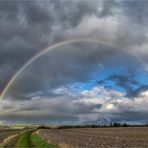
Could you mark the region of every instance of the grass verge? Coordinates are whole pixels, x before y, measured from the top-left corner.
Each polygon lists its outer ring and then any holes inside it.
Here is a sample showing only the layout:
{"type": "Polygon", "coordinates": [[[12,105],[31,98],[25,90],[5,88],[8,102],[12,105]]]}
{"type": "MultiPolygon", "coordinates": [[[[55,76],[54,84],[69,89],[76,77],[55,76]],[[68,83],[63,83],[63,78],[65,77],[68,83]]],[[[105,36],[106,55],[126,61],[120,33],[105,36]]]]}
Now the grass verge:
{"type": "Polygon", "coordinates": [[[16,144],[16,147],[22,148],[26,148],[30,147],[29,142],[30,134],[32,133],[28,132],[26,132],[22,134],[18,140],[16,144]]]}
{"type": "Polygon", "coordinates": [[[35,147],[40,148],[38,147],[43,148],[56,148],[58,147],[52,144],[49,144],[45,141],[41,139],[41,138],[37,136],[32,134],[30,137],[31,142],[34,148],[35,147]]]}

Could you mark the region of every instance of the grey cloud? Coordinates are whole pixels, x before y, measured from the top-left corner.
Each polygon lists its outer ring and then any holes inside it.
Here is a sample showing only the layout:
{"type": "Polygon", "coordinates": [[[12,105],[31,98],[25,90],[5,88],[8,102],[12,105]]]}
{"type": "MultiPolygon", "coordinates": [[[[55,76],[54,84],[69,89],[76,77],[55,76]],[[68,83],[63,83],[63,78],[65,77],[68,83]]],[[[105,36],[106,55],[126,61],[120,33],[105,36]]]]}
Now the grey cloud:
{"type": "Polygon", "coordinates": [[[100,109],[102,105],[100,104],[87,104],[71,99],[73,98],[68,98],[71,96],[63,97],[59,96],[61,97],[56,97],[51,99],[47,99],[43,98],[43,99],[27,101],[22,101],[20,104],[20,101],[6,102],[7,103],[3,102],[1,103],[1,107],[0,109],[7,108],[3,113],[0,113],[0,120],[4,120],[8,122],[16,122],[18,123],[23,122],[28,123],[32,122],[39,123],[56,123],[60,124],[65,123],[79,123],[80,121],[79,116],[83,115],[83,114],[87,115],[88,114],[95,114],[95,109],[100,109]],[[12,106],[13,103],[13,108],[12,106]],[[65,103],[66,101],[66,105],[65,103]]]}
{"type": "Polygon", "coordinates": [[[142,0],[140,1],[136,0],[136,1],[134,0],[132,1],[121,1],[121,7],[122,7],[124,11],[126,16],[129,17],[129,20],[135,22],[137,24],[142,24],[147,23],[147,17],[148,11],[147,7],[148,1],[142,0]]]}
{"type": "Polygon", "coordinates": [[[30,5],[27,5],[25,10],[24,11],[26,12],[23,12],[27,15],[25,15],[27,23],[30,25],[42,24],[46,25],[44,24],[47,23],[49,24],[49,22],[51,26],[53,22],[54,21],[50,15],[52,14],[48,14],[45,10],[44,12],[42,7],[41,9],[39,6],[40,5],[34,4],[30,5]]]}
{"type": "Polygon", "coordinates": [[[1,115],[0,118],[1,120],[11,124],[14,123],[34,123],[38,124],[36,123],[43,124],[63,124],[74,123],[78,118],[74,116],[70,115],[69,116],[67,115],[59,116],[56,114],[50,115],[43,113],[45,114],[38,114],[36,110],[36,113],[32,114],[24,114],[26,115],[15,113],[17,114],[10,113],[1,115]]]}
{"type": "Polygon", "coordinates": [[[118,26],[117,36],[115,44],[127,48],[131,48],[127,50],[134,50],[134,45],[136,45],[140,46],[144,44],[147,44],[147,41],[148,39],[146,34],[147,30],[146,28],[148,20],[147,17],[148,10],[147,5],[147,1],[143,0],[140,1],[136,0],[127,1],[125,0],[120,0],[118,4],[121,11],[120,12],[120,19],[122,20],[122,24],[118,26]]]}
{"type": "Polygon", "coordinates": [[[128,121],[144,121],[148,119],[148,116],[147,112],[144,112],[140,111],[142,112],[134,111],[127,111],[123,113],[123,118],[128,121]]]}
{"type": "Polygon", "coordinates": [[[98,12],[97,9],[99,5],[99,2],[97,1],[92,2],[88,1],[78,1],[80,2],[74,1],[64,1],[56,2],[57,1],[53,2],[54,4],[54,6],[55,10],[58,10],[57,14],[55,11],[55,15],[57,15],[58,19],[58,23],[61,23],[64,29],[73,28],[77,26],[85,16],[95,14],[96,16],[98,12]]]}
{"type": "Polygon", "coordinates": [[[118,122],[122,123],[121,122],[125,123],[125,122],[130,124],[134,124],[139,123],[137,124],[141,123],[139,124],[145,124],[148,118],[148,112],[138,111],[125,111],[121,113],[108,113],[108,115],[110,118],[109,124],[111,122],[118,122]]]}

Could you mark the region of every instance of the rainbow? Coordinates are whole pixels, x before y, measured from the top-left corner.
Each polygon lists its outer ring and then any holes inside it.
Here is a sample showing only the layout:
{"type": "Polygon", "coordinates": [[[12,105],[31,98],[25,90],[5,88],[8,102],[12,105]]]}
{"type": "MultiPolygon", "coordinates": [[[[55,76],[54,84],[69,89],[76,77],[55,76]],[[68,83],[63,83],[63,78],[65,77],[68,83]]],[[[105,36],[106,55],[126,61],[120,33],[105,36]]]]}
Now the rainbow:
{"type": "Polygon", "coordinates": [[[46,48],[34,56],[25,64],[18,70],[10,80],[2,92],[0,96],[0,100],[2,100],[4,97],[9,88],[19,75],[23,70],[37,59],[41,56],[48,52],[49,51],[53,49],[61,46],[64,45],[72,43],[81,42],[90,42],[99,43],[103,43],[98,41],[99,40],[85,39],[73,39],[75,40],[71,40],[65,41],[51,45],[46,48]]]}
{"type": "Polygon", "coordinates": [[[8,83],[4,89],[0,96],[0,100],[2,100],[4,97],[9,88],[13,83],[19,75],[22,71],[23,72],[24,69],[36,60],[41,56],[48,52],[49,51],[53,49],[61,46],[64,45],[72,43],[83,42],[87,42],[98,43],[107,45],[113,47],[117,48],[117,46],[115,47],[116,46],[109,44],[111,45],[109,45],[104,42],[92,39],[73,39],[75,40],[62,41],[64,42],[57,43],[50,46],[49,46],[34,56],[25,64],[18,70],[8,83]]]}

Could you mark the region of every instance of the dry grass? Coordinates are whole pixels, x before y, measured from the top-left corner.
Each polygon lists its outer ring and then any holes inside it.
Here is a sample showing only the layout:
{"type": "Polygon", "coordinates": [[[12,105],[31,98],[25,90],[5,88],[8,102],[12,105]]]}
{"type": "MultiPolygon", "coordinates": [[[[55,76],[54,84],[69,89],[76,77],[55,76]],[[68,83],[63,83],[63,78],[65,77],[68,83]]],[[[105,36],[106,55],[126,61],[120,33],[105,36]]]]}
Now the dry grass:
{"type": "Polygon", "coordinates": [[[125,127],[122,127],[118,128],[85,128],[65,129],[42,129],[37,132],[43,139],[48,141],[48,142],[59,145],[59,147],[64,148],[77,148],[81,147],[96,148],[100,147],[104,148],[119,147],[131,148],[140,147],[144,148],[143,147],[147,148],[148,146],[148,127],[131,127],[123,128],[125,127]]]}
{"type": "Polygon", "coordinates": [[[3,141],[8,137],[16,134],[19,132],[16,130],[4,129],[5,130],[0,129],[0,144],[4,142],[3,141]]]}

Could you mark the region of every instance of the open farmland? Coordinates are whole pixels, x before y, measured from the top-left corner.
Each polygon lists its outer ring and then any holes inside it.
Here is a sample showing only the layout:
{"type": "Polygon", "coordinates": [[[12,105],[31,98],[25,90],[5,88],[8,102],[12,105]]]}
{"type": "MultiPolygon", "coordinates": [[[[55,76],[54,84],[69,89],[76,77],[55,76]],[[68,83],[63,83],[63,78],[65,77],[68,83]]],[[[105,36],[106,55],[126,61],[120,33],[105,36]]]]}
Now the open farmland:
{"type": "Polygon", "coordinates": [[[113,148],[118,147],[127,148],[147,148],[148,146],[148,127],[115,127],[83,128],[82,127],[76,128],[66,128],[64,127],[60,128],[56,127],[50,128],[39,128],[35,127],[37,128],[11,129],[1,129],[0,132],[0,140],[1,147],[5,148],[10,147],[18,148],[21,147],[32,147],[36,148],[38,147],[43,148],[41,147],[48,148],[57,148],[55,147],[64,148],[113,148]]]}
{"type": "Polygon", "coordinates": [[[8,137],[11,137],[16,135],[16,136],[25,130],[11,129],[0,129],[0,143],[1,145],[4,141],[5,143],[10,140],[9,139],[8,137]]]}
{"type": "Polygon", "coordinates": [[[78,148],[79,147],[87,147],[91,148],[102,147],[132,147],[130,148],[137,147],[148,147],[148,127],[122,127],[118,128],[82,128],[62,129],[41,129],[35,132],[37,134],[49,143],[55,144],[59,146],[60,147],[65,147],[69,148],[74,147],[78,148]]]}

